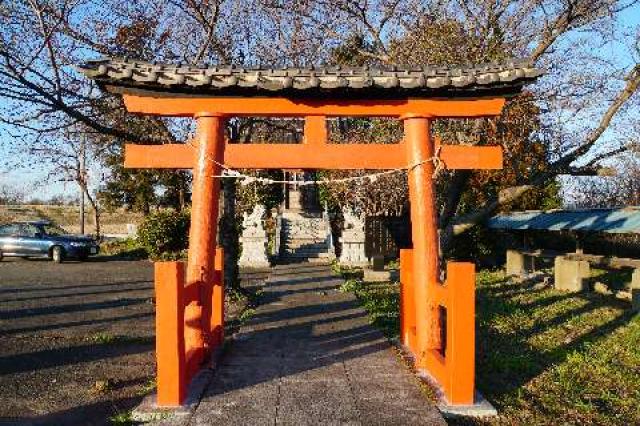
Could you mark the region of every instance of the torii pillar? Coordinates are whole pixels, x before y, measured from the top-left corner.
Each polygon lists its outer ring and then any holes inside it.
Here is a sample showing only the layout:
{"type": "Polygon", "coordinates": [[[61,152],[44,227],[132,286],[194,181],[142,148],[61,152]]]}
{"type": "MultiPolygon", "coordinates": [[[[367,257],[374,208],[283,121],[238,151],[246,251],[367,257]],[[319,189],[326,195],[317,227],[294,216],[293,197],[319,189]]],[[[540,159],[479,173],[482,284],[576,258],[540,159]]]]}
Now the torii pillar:
{"type": "MultiPolygon", "coordinates": [[[[439,255],[439,244],[438,229],[436,219],[434,187],[434,164],[431,160],[435,153],[433,141],[430,134],[430,116],[408,115],[404,117],[405,141],[407,148],[407,156],[415,167],[409,171],[408,177],[413,249],[415,253],[420,253],[414,259],[413,270],[422,272],[421,282],[434,283],[439,281],[439,267],[438,263],[439,255]]],[[[418,321],[426,324],[430,323],[431,303],[427,285],[415,285],[415,307],[418,316],[423,316],[418,321]]],[[[433,328],[417,327],[416,355],[417,367],[424,367],[425,354],[430,343],[430,334],[433,328]]]]}
{"type": "Polygon", "coordinates": [[[222,283],[209,288],[214,279],[215,252],[220,188],[220,180],[214,176],[220,175],[224,149],[224,119],[219,114],[209,113],[200,113],[195,116],[197,125],[197,132],[194,141],[196,145],[195,162],[193,169],[192,205],[186,277],[186,287],[195,286],[200,297],[185,307],[185,341],[187,346],[195,349],[196,365],[204,360],[205,350],[219,345],[223,339],[223,299],[218,293],[222,291],[222,283]],[[211,303],[202,303],[212,299],[211,303]]]}

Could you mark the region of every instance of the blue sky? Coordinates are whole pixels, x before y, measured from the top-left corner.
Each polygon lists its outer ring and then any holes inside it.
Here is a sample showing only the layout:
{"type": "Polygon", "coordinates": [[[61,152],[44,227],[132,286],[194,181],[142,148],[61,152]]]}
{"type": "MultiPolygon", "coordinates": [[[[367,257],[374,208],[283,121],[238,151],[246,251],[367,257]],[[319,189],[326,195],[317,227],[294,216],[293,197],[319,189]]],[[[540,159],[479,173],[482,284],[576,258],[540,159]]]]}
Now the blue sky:
{"type": "MultiPolygon", "coordinates": [[[[76,196],[78,190],[75,184],[71,183],[59,182],[45,179],[49,170],[29,168],[31,169],[9,170],[4,164],[4,160],[14,155],[10,148],[14,139],[9,133],[7,128],[0,125],[0,185],[15,186],[23,190],[27,193],[27,197],[35,197],[43,199],[47,199],[57,195],[76,196]]],[[[619,23],[621,27],[632,27],[640,23],[640,5],[637,5],[620,16],[619,23]]],[[[621,61],[629,60],[629,55],[618,46],[611,46],[611,56],[617,58],[621,61]]],[[[6,106],[6,100],[0,98],[0,108],[6,106]]],[[[99,174],[99,170],[94,173],[99,174]]]]}

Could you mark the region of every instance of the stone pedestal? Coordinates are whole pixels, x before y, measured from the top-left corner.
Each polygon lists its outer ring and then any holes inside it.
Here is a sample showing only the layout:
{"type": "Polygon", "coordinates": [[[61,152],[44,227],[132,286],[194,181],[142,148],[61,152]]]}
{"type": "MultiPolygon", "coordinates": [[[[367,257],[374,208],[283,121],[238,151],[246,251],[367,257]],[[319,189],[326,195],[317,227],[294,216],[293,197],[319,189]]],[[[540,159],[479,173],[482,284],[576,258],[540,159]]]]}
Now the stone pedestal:
{"type": "Polygon", "coordinates": [[[631,291],[632,309],[636,312],[640,312],[640,268],[636,268],[632,275],[631,287],[630,285],[631,291]]]}
{"type": "Polygon", "coordinates": [[[368,260],[365,253],[365,245],[364,218],[356,214],[351,210],[347,210],[343,212],[344,222],[344,228],[340,240],[342,249],[339,261],[341,265],[350,266],[364,266],[368,264],[368,260]]]}
{"type": "Polygon", "coordinates": [[[569,260],[562,256],[555,257],[554,270],[555,281],[554,285],[557,290],[572,292],[580,292],[586,290],[586,281],[590,276],[590,266],[587,261],[573,260],[569,260]]]}
{"type": "Polygon", "coordinates": [[[268,240],[266,232],[264,228],[263,222],[265,211],[265,207],[261,205],[257,205],[249,216],[246,212],[243,218],[243,231],[240,240],[242,244],[242,252],[238,264],[242,268],[268,268],[270,265],[267,254],[267,246],[268,240]]]}
{"type": "Polygon", "coordinates": [[[506,255],[506,274],[510,276],[525,276],[534,271],[535,267],[534,263],[535,259],[520,252],[516,250],[507,250],[506,255]]]}

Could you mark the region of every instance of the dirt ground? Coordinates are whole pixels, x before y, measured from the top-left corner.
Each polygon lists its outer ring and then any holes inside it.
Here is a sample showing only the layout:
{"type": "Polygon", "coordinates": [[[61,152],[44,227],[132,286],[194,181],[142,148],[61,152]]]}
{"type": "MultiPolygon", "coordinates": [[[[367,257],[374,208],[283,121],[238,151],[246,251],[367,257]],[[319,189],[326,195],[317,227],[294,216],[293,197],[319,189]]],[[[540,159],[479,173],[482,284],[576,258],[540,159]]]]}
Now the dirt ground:
{"type": "Polygon", "coordinates": [[[154,334],[152,264],[145,261],[115,261],[98,258],[86,263],[65,263],[60,265],[40,260],[5,260],[0,263],[0,424],[57,424],[90,425],[109,424],[109,419],[134,407],[153,386],[154,362],[153,348],[154,334]]]}

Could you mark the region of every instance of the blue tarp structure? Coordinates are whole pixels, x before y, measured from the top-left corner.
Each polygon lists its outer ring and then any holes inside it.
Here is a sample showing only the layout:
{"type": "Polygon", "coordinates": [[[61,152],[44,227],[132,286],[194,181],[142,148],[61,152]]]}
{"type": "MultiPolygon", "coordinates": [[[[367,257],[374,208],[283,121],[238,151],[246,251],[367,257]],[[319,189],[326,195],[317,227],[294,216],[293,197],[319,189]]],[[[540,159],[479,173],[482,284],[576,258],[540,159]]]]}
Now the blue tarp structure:
{"type": "Polygon", "coordinates": [[[626,233],[640,234],[640,207],[597,209],[563,210],[541,211],[530,211],[514,212],[495,216],[488,221],[489,228],[495,229],[518,230],[538,230],[561,231],[565,230],[589,232],[626,233]]]}

